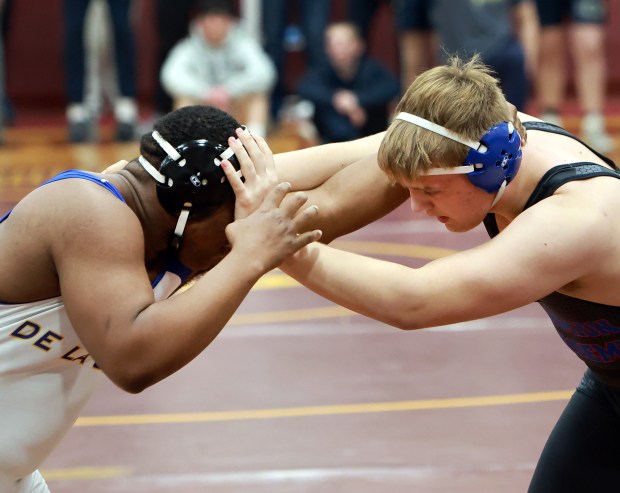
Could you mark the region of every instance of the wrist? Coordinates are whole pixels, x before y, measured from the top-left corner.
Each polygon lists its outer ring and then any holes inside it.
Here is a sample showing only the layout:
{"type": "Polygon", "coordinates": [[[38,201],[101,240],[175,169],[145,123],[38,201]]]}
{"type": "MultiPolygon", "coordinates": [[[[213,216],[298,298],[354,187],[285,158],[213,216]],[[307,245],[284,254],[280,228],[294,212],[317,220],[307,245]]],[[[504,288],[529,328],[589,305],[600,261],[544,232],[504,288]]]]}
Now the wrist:
{"type": "Polygon", "coordinates": [[[265,274],[271,269],[266,262],[253,252],[244,252],[242,248],[233,246],[233,247],[226,257],[233,265],[237,266],[237,273],[238,279],[242,279],[253,285],[265,274]]]}

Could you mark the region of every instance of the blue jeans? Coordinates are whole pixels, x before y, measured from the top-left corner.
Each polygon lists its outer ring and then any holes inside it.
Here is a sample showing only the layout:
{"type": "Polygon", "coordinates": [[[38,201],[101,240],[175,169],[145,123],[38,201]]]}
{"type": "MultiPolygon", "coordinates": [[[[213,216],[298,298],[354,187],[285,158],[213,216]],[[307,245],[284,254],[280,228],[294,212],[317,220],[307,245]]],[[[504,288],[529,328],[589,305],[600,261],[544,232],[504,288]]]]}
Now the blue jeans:
{"type": "Polygon", "coordinates": [[[283,76],[285,72],[285,54],[283,41],[285,29],[289,23],[289,16],[291,8],[298,7],[300,23],[306,42],[305,51],[308,65],[313,67],[325,61],[324,38],[324,32],[330,18],[331,10],[331,2],[327,0],[299,0],[295,2],[291,0],[263,0],[262,11],[264,42],[265,50],[274,63],[278,74],[278,78],[271,97],[272,116],[276,117],[286,92],[283,76]]]}
{"type": "MultiPolygon", "coordinates": [[[[63,0],[64,28],[64,38],[67,99],[69,103],[81,103],[84,99],[85,73],[85,62],[84,29],[86,12],[91,0],[63,0]]],[[[117,70],[120,95],[124,97],[136,97],[135,50],[133,34],[129,21],[129,12],[132,0],[108,0],[114,33],[114,51],[117,70]]]]}

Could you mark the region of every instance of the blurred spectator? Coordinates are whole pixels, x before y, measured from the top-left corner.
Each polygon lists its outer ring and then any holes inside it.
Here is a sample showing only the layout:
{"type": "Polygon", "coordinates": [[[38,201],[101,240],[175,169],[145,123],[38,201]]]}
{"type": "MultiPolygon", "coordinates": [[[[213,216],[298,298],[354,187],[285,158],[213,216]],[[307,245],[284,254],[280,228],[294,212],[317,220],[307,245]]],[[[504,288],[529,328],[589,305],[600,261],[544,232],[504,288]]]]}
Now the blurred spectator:
{"type": "Polygon", "coordinates": [[[266,135],[269,118],[269,92],[275,80],[275,72],[273,64],[258,42],[239,26],[232,3],[227,0],[200,0],[196,6],[196,16],[190,28],[190,35],[176,44],[166,59],[161,72],[161,82],[173,99],[174,108],[195,104],[211,105],[228,112],[247,125],[251,131],[262,136],[266,135]]]}
{"type": "Polygon", "coordinates": [[[526,107],[529,89],[529,82],[535,74],[538,52],[538,38],[539,30],[536,7],[532,0],[495,0],[491,2],[476,0],[425,0],[428,2],[431,24],[438,37],[440,48],[439,58],[444,61],[451,55],[456,54],[466,59],[476,53],[480,54],[484,63],[492,68],[496,73],[507,99],[523,112],[526,107]]]}
{"type": "MultiPolygon", "coordinates": [[[[84,37],[86,13],[91,0],[63,0],[64,30],[64,40],[66,63],[67,118],[70,141],[75,143],[91,141],[95,136],[95,118],[85,101],[86,59],[84,37]]],[[[129,19],[131,0],[108,0],[114,34],[114,51],[118,83],[119,96],[114,103],[113,111],[116,122],[116,138],[119,142],[134,139],[138,115],[136,100],[135,54],[133,34],[129,19]]]]}
{"type": "Polygon", "coordinates": [[[271,117],[277,119],[284,100],[287,95],[287,89],[285,84],[286,62],[285,37],[289,47],[305,51],[306,58],[306,68],[314,68],[319,66],[326,60],[323,45],[324,32],[330,18],[331,10],[331,0],[262,0],[262,21],[265,50],[275,64],[277,75],[276,83],[271,94],[271,117]],[[299,19],[300,29],[291,22],[292,14],[296,8],[299,19]]]}
{"type": "MultiPolygon", "coordinates": [[[[196,2],[196,0],[156,0],[156,28],[158,45],[157,66],[157,73],[160,73],[164,63],[169,53],[178,41],[184,38],[188,35],[188,27],[190,23],[192,11],[192,7],[196,2]]],[[[162,115],[167,113],[172,110],[172,99],[161,83],[161,79],[158,77],[156,86],[154,99],[155,111],[157,115],[162,115]]]]}
{"type": "Polygon", "coordinates": [[[388,121],[389,105],[399,95],[400,89],[397,77],[379,62],[366,56],[365,51],[365,44],[356,25],[348,22],[338,22],[329,25],[325,32],[325,50],[328,62],[317,68],[312,68],[302,77],[296,91],[301,97],[315,104],[314,120],[322,140],[326,142],[334,142],[351,140],[385,130],[388,121]]]}
{"type": "Polygon", "coordinates": [[[410,85],[418,74],[434,65],[437,51],[437,38],[434,34],[429,18],[429,0],[392,0],[394,14],[399,35],[399,47],[401,70],[401,82],[404,91],[410,85]]]}
{"type": "Polygon", "coordinates": [[[568,29],[570,36],[570,47],[575,69],[575,79],[577,95],[584,114],[581,124],[581,132],[584,139],[597,150],[604,153],[611,151],[613,147],[613,141],[606,131],[603,113],[606,81],[606,64],[604,47],[606,11],[604,0],[537,0],[539,15],[542,29],[541,42],[540,65],[537,82],[537,92],[542,110],[541,119],[561,125],[560,109],[564,101],[567,82],[567,57],[565,39],[565,21],[568,21],[568,29]]]}

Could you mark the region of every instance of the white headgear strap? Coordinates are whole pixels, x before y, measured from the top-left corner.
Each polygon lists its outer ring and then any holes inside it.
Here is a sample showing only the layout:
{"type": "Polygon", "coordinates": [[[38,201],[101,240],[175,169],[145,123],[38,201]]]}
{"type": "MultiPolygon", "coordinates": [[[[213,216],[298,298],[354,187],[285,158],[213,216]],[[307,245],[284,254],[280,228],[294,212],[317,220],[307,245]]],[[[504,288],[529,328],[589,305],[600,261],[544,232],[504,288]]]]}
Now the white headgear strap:
{"type": "MultiPolygon", "coordinates": [[[[420,117],[406,112],[399,112],[395,118],[396,119],[405,121],[455,141],[480,152],[484,152],[488,149],[480,142],[464,138],[463,136],[442,126],[420,117]]],[[[448,168],[432,168],[425,174],[432,175],[466,174],[476,170],[475,165],[465,165],[448,168]]]]}
{"type": "MultiPolygon", "coordinates": [[[[180,166],[184,166],[187,162],[172,145],[166,140],[157,131],[153,131],[152,136],[164,151],[180,166]]],[[[140,155],[137,159],[142,166],[158,183],[165,184],[169,187],[173,185],[173,180],[159,172],[147,159],[140,155]]],[[[219,158],[214,159],[214,163],[216,166],[220,166],[222,161],[230,158],[234,155],[234,151],[231,147],[227,147],[219,156],[219,158]]],[[[242,176],[241,171],[237,171],[238,176],[242,176]]]]}
{"type": "Polygon", "coordinates": [[[168,155],[171,158],[178,163],[178,165],[182,167],[186,164],[186,160],[179,154],[177,150],[156,131],[151,132],[153,137],[160,146],[168,155]]]}
{"type": "MultiPolygon", "coordinates": [[[[166,153],[171,158],[180,166],[184,166],[187,162],[171,144],[162,137],[160,133],[154,130],[152,133],[153,138],[166,153]]],[[[140,155],[137,160],[142,166],[158,183],[165,184],[170,187],[174,184],[172,179],[159,172],[147,159],[140,155]]],[[[188,202],[184,206],[180,212],[176,226],[175,225],[174,235],[177,239],[177,245],[179,244],[188,221],[192,204],[188,202]]],[[[233,148],[227,147],[214,161],[215,165],[219,167],[223,160],[230,159],[234,154],[233,148]]],[[[238,175],[241,176],[241,171],[237,171],[238,175]]]]}

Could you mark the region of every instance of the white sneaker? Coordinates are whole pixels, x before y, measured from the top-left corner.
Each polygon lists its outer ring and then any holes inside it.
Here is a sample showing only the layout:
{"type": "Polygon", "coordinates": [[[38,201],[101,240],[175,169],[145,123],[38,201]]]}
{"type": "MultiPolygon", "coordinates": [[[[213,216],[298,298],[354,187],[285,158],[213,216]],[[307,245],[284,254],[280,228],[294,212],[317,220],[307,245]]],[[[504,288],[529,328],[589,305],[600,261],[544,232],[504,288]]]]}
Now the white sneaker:
{"type": "Polygon", "coordinates": [[[614,149],[614,140],[607,132],[605,128],[605,123],[604,116],[599,113],[589,113],[582,118],[581,125],[581,131],[583,140],[599,152],[603,153],[608,153],[614,149]]]}

